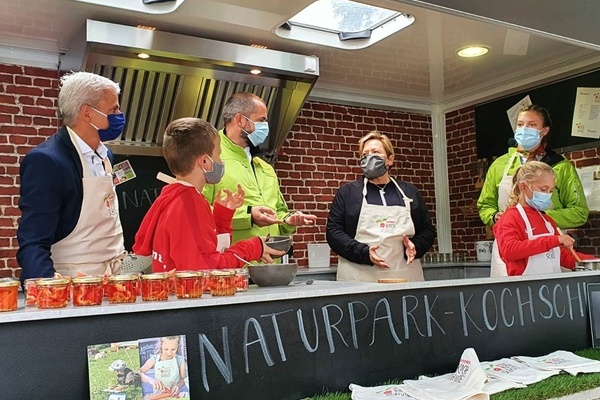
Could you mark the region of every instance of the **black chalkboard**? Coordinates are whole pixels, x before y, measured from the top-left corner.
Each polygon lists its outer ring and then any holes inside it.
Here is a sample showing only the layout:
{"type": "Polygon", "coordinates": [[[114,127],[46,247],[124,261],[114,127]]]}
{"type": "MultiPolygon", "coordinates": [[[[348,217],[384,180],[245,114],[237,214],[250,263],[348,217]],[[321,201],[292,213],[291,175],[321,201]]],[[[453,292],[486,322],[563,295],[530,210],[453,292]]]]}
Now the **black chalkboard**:
{"type": "MultiPolygon", "coordinates": [[[[135,310],[120,306],[92,316],[58,317],[52,319],[2,323],[0,341],[11,345],[0,347],[0,357],[3,361],[3,372],[0,376],[3,398],[29,398],[75,400],[89,398],[86,349],[88,345],[136,340],[140,338],[179,335],[186,335],[190,387],[194,399],[294,400],[328,391],[347,390],[350,383],[367,386],[393,379],[412,379],[421,374],[439,374],[455,370],[464,349],[473,347],[482,362],[516,355],[539,356],[559,349],[571,351],[591,346],[586,284],[600,282],[600,275],[584,272],[533,280],[507,279],[469,284],[473,281],[465,278],[464,285],[422,287],[400,290],[329,295],[319,281],[305,290],[319,292],[315,298],[310,292],[299,297],[265,302],[260,297],[231,304],[219,303],[206,299],[173,301],[173,305],[161,302],[160,307],[141,309],[137,303],[135,310]],[[56,369],[56,360],[60,360],[61,379],[33,379],[53,374],[56,369]]],[[[249,292],[240,294],[239,298],[255,293],[273,293],[261,288],[251,288],[249,292]]]]}
{"type": "Polygon", "coordinates": [[[534,89],[525,91],[475,107],[477,154],[478,158],[486,158],[490,159],[494,156],[500,156],[507,152],[508,140],[514,136],[506,111],[528,95],[533,103],[546,108],[549,112],[553,121],[553,128],[550,134],[548,143],[551,148],[556,149],[580,145],[590,145],[585,147],[593,147],[600,146],[600,140],[571,136],[571,128],[576,97],[576,87],[600,87],[600,71],[595,71],[583,75],[534,89]]]}
{"type": "Polygon", "coordinates": [[[153,202],[158,196],[162,188],[166,184],[155,178],[158,172],[170,174],[167,164],[163,157],[153,156],[134,156],[114,155],[114,164],[128,159],[137,177],[121,184],[116,187],[117,196],[119,200],[119,212],[124,234],[125,249],[131,251],[136,233],[143,218],[153,202]]]}

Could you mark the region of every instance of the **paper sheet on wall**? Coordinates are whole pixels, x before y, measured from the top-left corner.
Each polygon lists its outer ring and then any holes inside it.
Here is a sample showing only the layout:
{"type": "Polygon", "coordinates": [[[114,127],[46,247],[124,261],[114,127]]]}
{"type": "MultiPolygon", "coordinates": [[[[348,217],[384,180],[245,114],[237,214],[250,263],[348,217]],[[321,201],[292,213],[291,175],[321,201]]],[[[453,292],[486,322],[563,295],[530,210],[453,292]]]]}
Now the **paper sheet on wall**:
{"type": "Polygon", "coordinates": [[[590,211],[600,211],[600,164],[595,166],[592,166],[577,168],[578,173],[583,187],[585,195],[590,211]]]}
{"type": "Polygon", "coordinates": [[[531,99],[528,94],[527,96],[517,103],[514,106],[507,110],[507,115],[513,131],[516,129],[518,115],[521,110],[526,107],[532,105],[531,99]]]}
{"type": "Polygon", "coordinates": [[[572,126],[572,136],[600,139],[600,88],[577,87],[577,91],[572,126]]]}

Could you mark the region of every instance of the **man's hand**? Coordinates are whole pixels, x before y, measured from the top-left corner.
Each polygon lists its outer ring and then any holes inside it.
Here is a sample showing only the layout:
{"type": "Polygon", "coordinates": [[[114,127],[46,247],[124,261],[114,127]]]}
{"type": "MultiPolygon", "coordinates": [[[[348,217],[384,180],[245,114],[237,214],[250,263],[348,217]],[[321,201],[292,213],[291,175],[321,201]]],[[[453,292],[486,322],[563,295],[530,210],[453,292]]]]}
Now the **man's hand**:
{"type": "Polygon", "coordinates": [[[251,211],[251,219],[253,224],[259,227],[269,226],[275,224],[279,223],[276,213],[273,209],[265,206],[252,206],[251,211]]]}
{"type": "Polygon", "coordinates": [[[317,219],[317,216],[310,214],[305,214],[299,211],[295,211],[286,217],[283,222],[289,225],[296,226],[310,225],[314,225],[317,219]]]}
{"type": "Polygon", "coordinates": [[[380,268],[390,268],[383,258],[377,255],[375,251],[379,249],[379,245],[369,246],[369,254],[371,262],[376,266],[380,268]]]}
{"type": "Polygon", "coordinates": [[[238,208],[243,205],[245,193],[240,184],[237,184],[237,192],[233,193],[227,189],[219,190],[216,194],[215,199],[215,203],[218,203],[227,208],[231,210],[234,210],[238,208]],[[226,193],[225,194],[225,198],[222,197],[222,192],[226,193]]]}

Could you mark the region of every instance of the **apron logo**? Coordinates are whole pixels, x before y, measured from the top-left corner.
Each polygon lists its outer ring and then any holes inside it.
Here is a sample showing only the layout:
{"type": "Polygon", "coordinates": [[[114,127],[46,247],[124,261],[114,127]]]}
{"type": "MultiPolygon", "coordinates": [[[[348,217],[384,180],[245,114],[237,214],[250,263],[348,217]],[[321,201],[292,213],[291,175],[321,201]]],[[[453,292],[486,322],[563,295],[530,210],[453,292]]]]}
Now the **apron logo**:
{"type": "Polygon", "coordinates": [[[104,197],[103,202],[107,209],[108,213],[109,216],[113,217],[117,215],[116,206],[116,199],[115,195],[111,193],[112,194],[108,194],[104,197]]]}
{"type": "Polygon", "coordinates": [[[546,253],[546,259],[550,260],[554,260],[555,259],[555,255],[553,250],[551,250],[546,253]]]}
{"type": "Polygon", "coordinates": [[[389,221],[387,216],[383,216],[376,218],[375,223],[379,226],[380,230],[380,232],[385,233],[394,233],[396,229],[397,223],[397,221],[393,219],[389,219],[389,221]]]}

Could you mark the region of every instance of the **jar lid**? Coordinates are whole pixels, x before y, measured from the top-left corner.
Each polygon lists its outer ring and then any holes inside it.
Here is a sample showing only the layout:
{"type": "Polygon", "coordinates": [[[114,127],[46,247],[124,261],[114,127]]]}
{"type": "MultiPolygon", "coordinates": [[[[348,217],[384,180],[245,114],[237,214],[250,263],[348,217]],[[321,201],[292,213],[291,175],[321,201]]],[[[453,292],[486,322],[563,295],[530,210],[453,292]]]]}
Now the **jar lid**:
{"type": "Polygon", "coordinates": [[[84,277],[79,277],[73,278],[72,282],[75,284],[97,283],[101,283],[103,280],[103,276],[82,276],[84,277]]]}
{"type": "Polygon", "coordinates": [[[235,271],[231,270],[214,270],[210,272],[210,276],[217,276],[224,277],[231,276],[235,276],[235,271]]]}
{"type": "Polygon", "coordinates": [[[202,276],[202,274],[196,271],[179,271],[175,273],[175,277],[180,278],[187,278],[198,277],[202,276]]]}
{"type": "Polygon", "coordinates": [[[0,278],[0,287],[15,287],[19,286],[20,282],[17,280],[13,278],[8,277],[6,278],[0,278]]]}
{"type": "Polygon", "coordinates": [[[169,275],[168,273],[152,273],[150,274],[145,274],[141,275],[141,279],[144,280],[157,280],[168,279],[169,275]]]}
{"type": "Polygon", "coordinates": [[[36,285],[39,286],[44,286],[67,285],[70,281],[70,279],[66,278],[41,278],[36,281],[36,285]]]}
{"type": "Polygon", "coordinates": [[[139,278],[139,274],[122,274],[118,275],[110,275],[108,278],[109,281],[134,281],[138,279],[139,278]]]}

